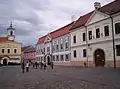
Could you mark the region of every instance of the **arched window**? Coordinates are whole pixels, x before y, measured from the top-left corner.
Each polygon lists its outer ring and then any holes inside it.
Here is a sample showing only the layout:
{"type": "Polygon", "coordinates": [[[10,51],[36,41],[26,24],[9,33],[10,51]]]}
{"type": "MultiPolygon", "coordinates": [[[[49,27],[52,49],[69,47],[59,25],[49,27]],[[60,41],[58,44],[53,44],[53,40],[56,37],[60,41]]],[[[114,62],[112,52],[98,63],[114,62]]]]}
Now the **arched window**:
{"type": "Polygon", "coordinates": [[[13,31],[10,31],[10,35],[13,35],[13,31]]]}

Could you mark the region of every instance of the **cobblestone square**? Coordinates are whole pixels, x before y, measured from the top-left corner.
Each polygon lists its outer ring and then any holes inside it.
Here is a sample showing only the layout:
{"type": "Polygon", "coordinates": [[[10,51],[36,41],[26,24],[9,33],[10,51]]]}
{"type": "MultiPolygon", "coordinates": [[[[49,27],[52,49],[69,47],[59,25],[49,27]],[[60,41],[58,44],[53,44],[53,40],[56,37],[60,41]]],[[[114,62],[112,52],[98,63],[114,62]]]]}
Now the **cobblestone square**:
{"type": "Polygon", "coordinates": [[[34,69],[30,68],[30,71],[27,73],[21,73],[21,71],[20,66],[7,66],[5,67],[0,67],[0,89],[120,89],[120,70],[119,68],[113,69],[115,68],[85,68],[75,67],[71,67],[55,66],[55,68],[53,70],[48,66],[46,70],[34,69]]]}

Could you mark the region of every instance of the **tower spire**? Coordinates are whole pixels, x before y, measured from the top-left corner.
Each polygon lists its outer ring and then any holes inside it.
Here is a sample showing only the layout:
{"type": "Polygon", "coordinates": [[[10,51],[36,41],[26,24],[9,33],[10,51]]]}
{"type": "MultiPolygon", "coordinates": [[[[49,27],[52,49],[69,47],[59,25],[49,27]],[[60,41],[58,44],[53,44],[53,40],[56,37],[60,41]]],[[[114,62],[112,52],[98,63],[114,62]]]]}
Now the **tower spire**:
{"type": "Polygon", "coordinates": [[[12,27],[12,20],[10,23],[10,27],[12,27]]]}

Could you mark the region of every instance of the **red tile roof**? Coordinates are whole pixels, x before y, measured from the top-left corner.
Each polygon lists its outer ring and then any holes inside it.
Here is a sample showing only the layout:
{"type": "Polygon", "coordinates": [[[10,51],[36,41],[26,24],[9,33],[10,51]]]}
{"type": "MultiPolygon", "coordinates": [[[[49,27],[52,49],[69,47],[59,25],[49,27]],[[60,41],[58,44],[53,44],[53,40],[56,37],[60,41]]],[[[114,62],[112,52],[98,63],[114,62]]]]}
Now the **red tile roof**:
{"type": "MultiPolygon", "coordinates": [[[[112,2],[106,5],[105,5],[98,9],[98,11],[108,14],[112,15],[113,14],[118,13],[116,12],[120,12],[120,0],[116,0],[112,2]]],[[[95,10],[82,16],[78,19],[71,29],[72,30],[79,27],[86,25],[85,24],[88,20],[92,14],[95,10]]]]}
{"type": "MultiPolygon", "coordinates": [[[[73,22],[61,28],[50,33],[49,34],[51,35],[52,39],[54,39],[61,36],[66,34],[70,32],[69,31],[75,22],[73,22]]],[[[40,38],[39,39],[37,43],[37,44],[42,43],[43,43],[47,35],[44,36],[40,38]]]]}
{"type": "Polygon", "coordinates": [[[86,22],[87,22],[91,15],[92,15],[93,11],[89,13],[80,17],[72,27],[71,30],[76,28],[79,27],[84,26],[86,22]]]}
{"type": "Polygon", "coordinates": [[[37,50],[33,47],[30,47],[24,51],[24,53],[28,53],[35,52],[37,50]]]}
{"type": "Polygon", "coordinates": [[[4,42],[9,40],[8,39],[7,37],[0,37],[0,42],[4,42]]]}

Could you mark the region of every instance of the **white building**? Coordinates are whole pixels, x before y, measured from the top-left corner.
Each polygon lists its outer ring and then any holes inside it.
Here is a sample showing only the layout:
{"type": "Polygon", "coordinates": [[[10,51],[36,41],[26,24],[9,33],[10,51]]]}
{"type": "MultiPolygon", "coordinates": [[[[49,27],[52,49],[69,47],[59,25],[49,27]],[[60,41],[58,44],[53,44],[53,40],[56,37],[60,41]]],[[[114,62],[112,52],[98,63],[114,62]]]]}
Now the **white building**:
{"type": "Polygon", "coordinates": [[[93,5],[95,6],[95,10],[80,17],[73,26],[70,32],[71,42],[71,63],[72,65],[81,66],[87,65],[90,66],[101,66],[112,67],[116,65],[117,67],[120,66],[120,0],[116,0],[112,2],[102,7],[101,7],[100,3],[97,2],[93,5]]]}
{"type": "Polygon", "coordinates": [[[61,28],[46,35],[40,38],[39,39],[36,45],[36,57],[37,61],[45,61],[49,66],[52,60],[53,61],[55,65],[70,65],[70,58],[71,60],[70,55],[70,38],[69,31],[74,23],[74,22],[71,23],[61,28]]]}

